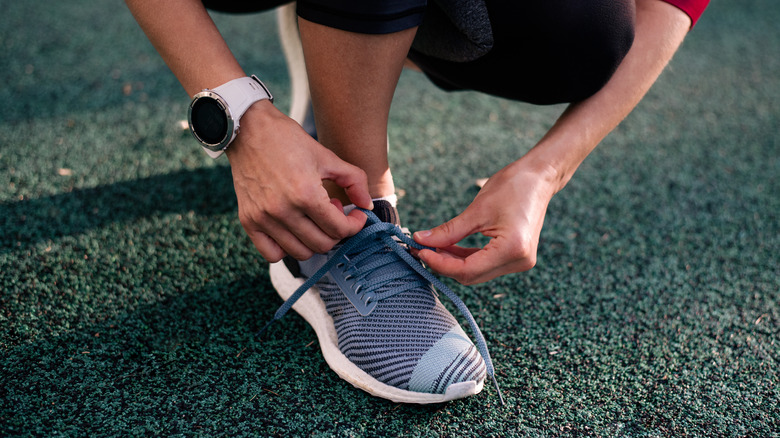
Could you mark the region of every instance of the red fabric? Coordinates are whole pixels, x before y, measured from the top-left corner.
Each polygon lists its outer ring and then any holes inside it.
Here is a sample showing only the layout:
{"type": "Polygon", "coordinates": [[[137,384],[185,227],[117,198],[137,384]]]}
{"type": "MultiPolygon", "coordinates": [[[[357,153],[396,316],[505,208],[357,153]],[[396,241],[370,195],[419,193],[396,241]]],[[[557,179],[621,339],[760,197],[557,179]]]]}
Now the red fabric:
{"type": "Polygon", "coordinates": [[[691,27],[693,27],[696,23],[708,5],[710,0],[663,0],[677,7],[687,14],[691,18],[692,22],[691,27]]]}

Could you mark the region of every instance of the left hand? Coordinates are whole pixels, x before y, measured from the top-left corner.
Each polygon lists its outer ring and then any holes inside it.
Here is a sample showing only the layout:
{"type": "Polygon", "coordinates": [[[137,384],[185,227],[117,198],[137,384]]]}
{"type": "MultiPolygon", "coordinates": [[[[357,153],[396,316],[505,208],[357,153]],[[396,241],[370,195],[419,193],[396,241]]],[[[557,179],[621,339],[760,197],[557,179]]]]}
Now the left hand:
{"type": "Polygon", "coordinates": [[[430,230],[416,232],[413,239],[420,244],[436,248],[436,252],[425,249],[417,251],[417,256],[436,273],[453,278],[463,284],[469,285],[487,281],[502,275],[530,270],[536,263],[536,254],[540,235],[548,203],[557,190],[557,173],[547,166],[542,166],[541,170],[529,165],[522,158],[504,168],[491,177],[464,212],[447,222],[430,230]],[[461,247],[455,244],[464,238],[477,232],[493,239],[482,248],[461,247]]]}
{"type": "Polygon", "coordinates": [[[471,204],[461,215],[432,230],[414,234],[418,243],[437,248],[436,252],[428,250],[419,250],[419,257],[435,271],[466,284],[483,282],[504,274],[527,270],[534,266],[539,238],[547,205],[554,194],[563,187],[583,160],[610,131],[634,108],[658,77],[681,43],[691,26],[691,19],[684,11],[666,2],[653,0],[637,1],[635,35],[632,47],[608,83],[593,96],[569,106],[542,140],[522,158],[501,170],[489,180],[471,204]],[[464,248],[455,245],[460,239],[478,232],[493,238],[484,248],[464,248]],[[555,170],[548,164],[536,166],[532,163],[555,163],[555,170]],[[533,154],[537,159],[528,159],[533,154]]]}

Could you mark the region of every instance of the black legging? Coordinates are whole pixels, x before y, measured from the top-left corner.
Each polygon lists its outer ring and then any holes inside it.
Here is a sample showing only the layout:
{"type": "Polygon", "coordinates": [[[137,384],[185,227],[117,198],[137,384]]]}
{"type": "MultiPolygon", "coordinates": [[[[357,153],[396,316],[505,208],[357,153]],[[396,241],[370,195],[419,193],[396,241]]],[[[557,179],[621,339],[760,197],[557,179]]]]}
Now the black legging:
{"type": "Polygon", "coordinates": [[[486,0],[494,37],[494,46],[488,54],[474,61],[461,63],[440,60],[412,50],[409,56],[437,85],[445,89],[469,89],[536,104],[549,104],[579,101],[590,96],[602,88],[610,78],[632,45],[634,34],[635,6],[633,1],[605,0],[532,0],[486,0]]]}
{"type": "MultiPolygon", "coordinates": [[[[511,99],[537,104],[549,104],[573,102],[587,98],[602,88],[610,78],[632,45],[634,34],[635,0],[485,0],[493,34],[493,47],[488,53],[473,61],[457,62],[443,60],[412,49],[408,56],[436,85],[447,90],[473,90],[511,99]]],[[[285,3],[286,0],[232,1],[204,0],[204,4],[214,9],[235,12],[247,12],[267,9],[285,3]]],[[[438,7],[430,0],[427,8],[438,7]]]]}

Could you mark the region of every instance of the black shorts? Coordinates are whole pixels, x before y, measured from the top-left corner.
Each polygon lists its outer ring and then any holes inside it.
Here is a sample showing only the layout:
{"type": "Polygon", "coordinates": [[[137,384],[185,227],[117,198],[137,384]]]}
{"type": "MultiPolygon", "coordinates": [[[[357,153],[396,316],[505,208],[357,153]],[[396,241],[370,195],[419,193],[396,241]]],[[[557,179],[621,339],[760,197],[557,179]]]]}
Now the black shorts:
{"type": "MultiPolygon", "coordinates": [[[[354,32],[374,34],[395,32],[417,26],[421,23],[426,9],[427,0],[395,0],[387,1],[341,0],[298,0],[297,9],[299,15],[307,20],[331,27],[354,32]]],[[[205,6],[214,10],[236,13],[257,12],[271,9],[290,2],[290,0],[202,0],[205,6]]]]}
{"type": "MultiPolygon", "coordinates": [[[[633,43],[635,14],[634,0],[459,0],[431,2],[424,0],[389,0],[380,2],[360,0],[298,0],[297,7],[299,16],[313,22],[347,31],[376,34],[394,32],[418,26],[418,31],[409,56],[436,85],[447,90],[474,90],[506,98],[538,104],[550,104],[572,102],[586,98],[603,88],[633,43]]],[[[228,12],[253,12],[267,10],[289,2],[285,0],[202,0],[208,8],[228,12]]]]}

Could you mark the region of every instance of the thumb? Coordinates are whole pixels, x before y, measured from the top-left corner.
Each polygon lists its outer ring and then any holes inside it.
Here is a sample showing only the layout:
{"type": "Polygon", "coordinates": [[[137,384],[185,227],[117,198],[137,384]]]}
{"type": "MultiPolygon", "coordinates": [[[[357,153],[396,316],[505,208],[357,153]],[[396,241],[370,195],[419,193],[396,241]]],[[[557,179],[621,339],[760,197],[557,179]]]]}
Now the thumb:
{"type": "Polygon", "coordinates": [[[352,203],[361,208],[372,209],[373,207],[372,199],[369,193],[367,178],[366,173],[358,167],[348,163],[335,156],[335,154],[330,156],[330,158],[324,165],[324,173],[323,178],[330,180],[343,189],[352,203]]]}
{"type": "Polygon", "coordinates": [[[420,244],[436,248],[444,248],[455,244],[464,238],[474,233],[476,229],[475,225],[472,223],[464,213],[448,221],[443,224],[429,230],[424,230],[414,233],[413,237],[416,242],[420,244]]]}

